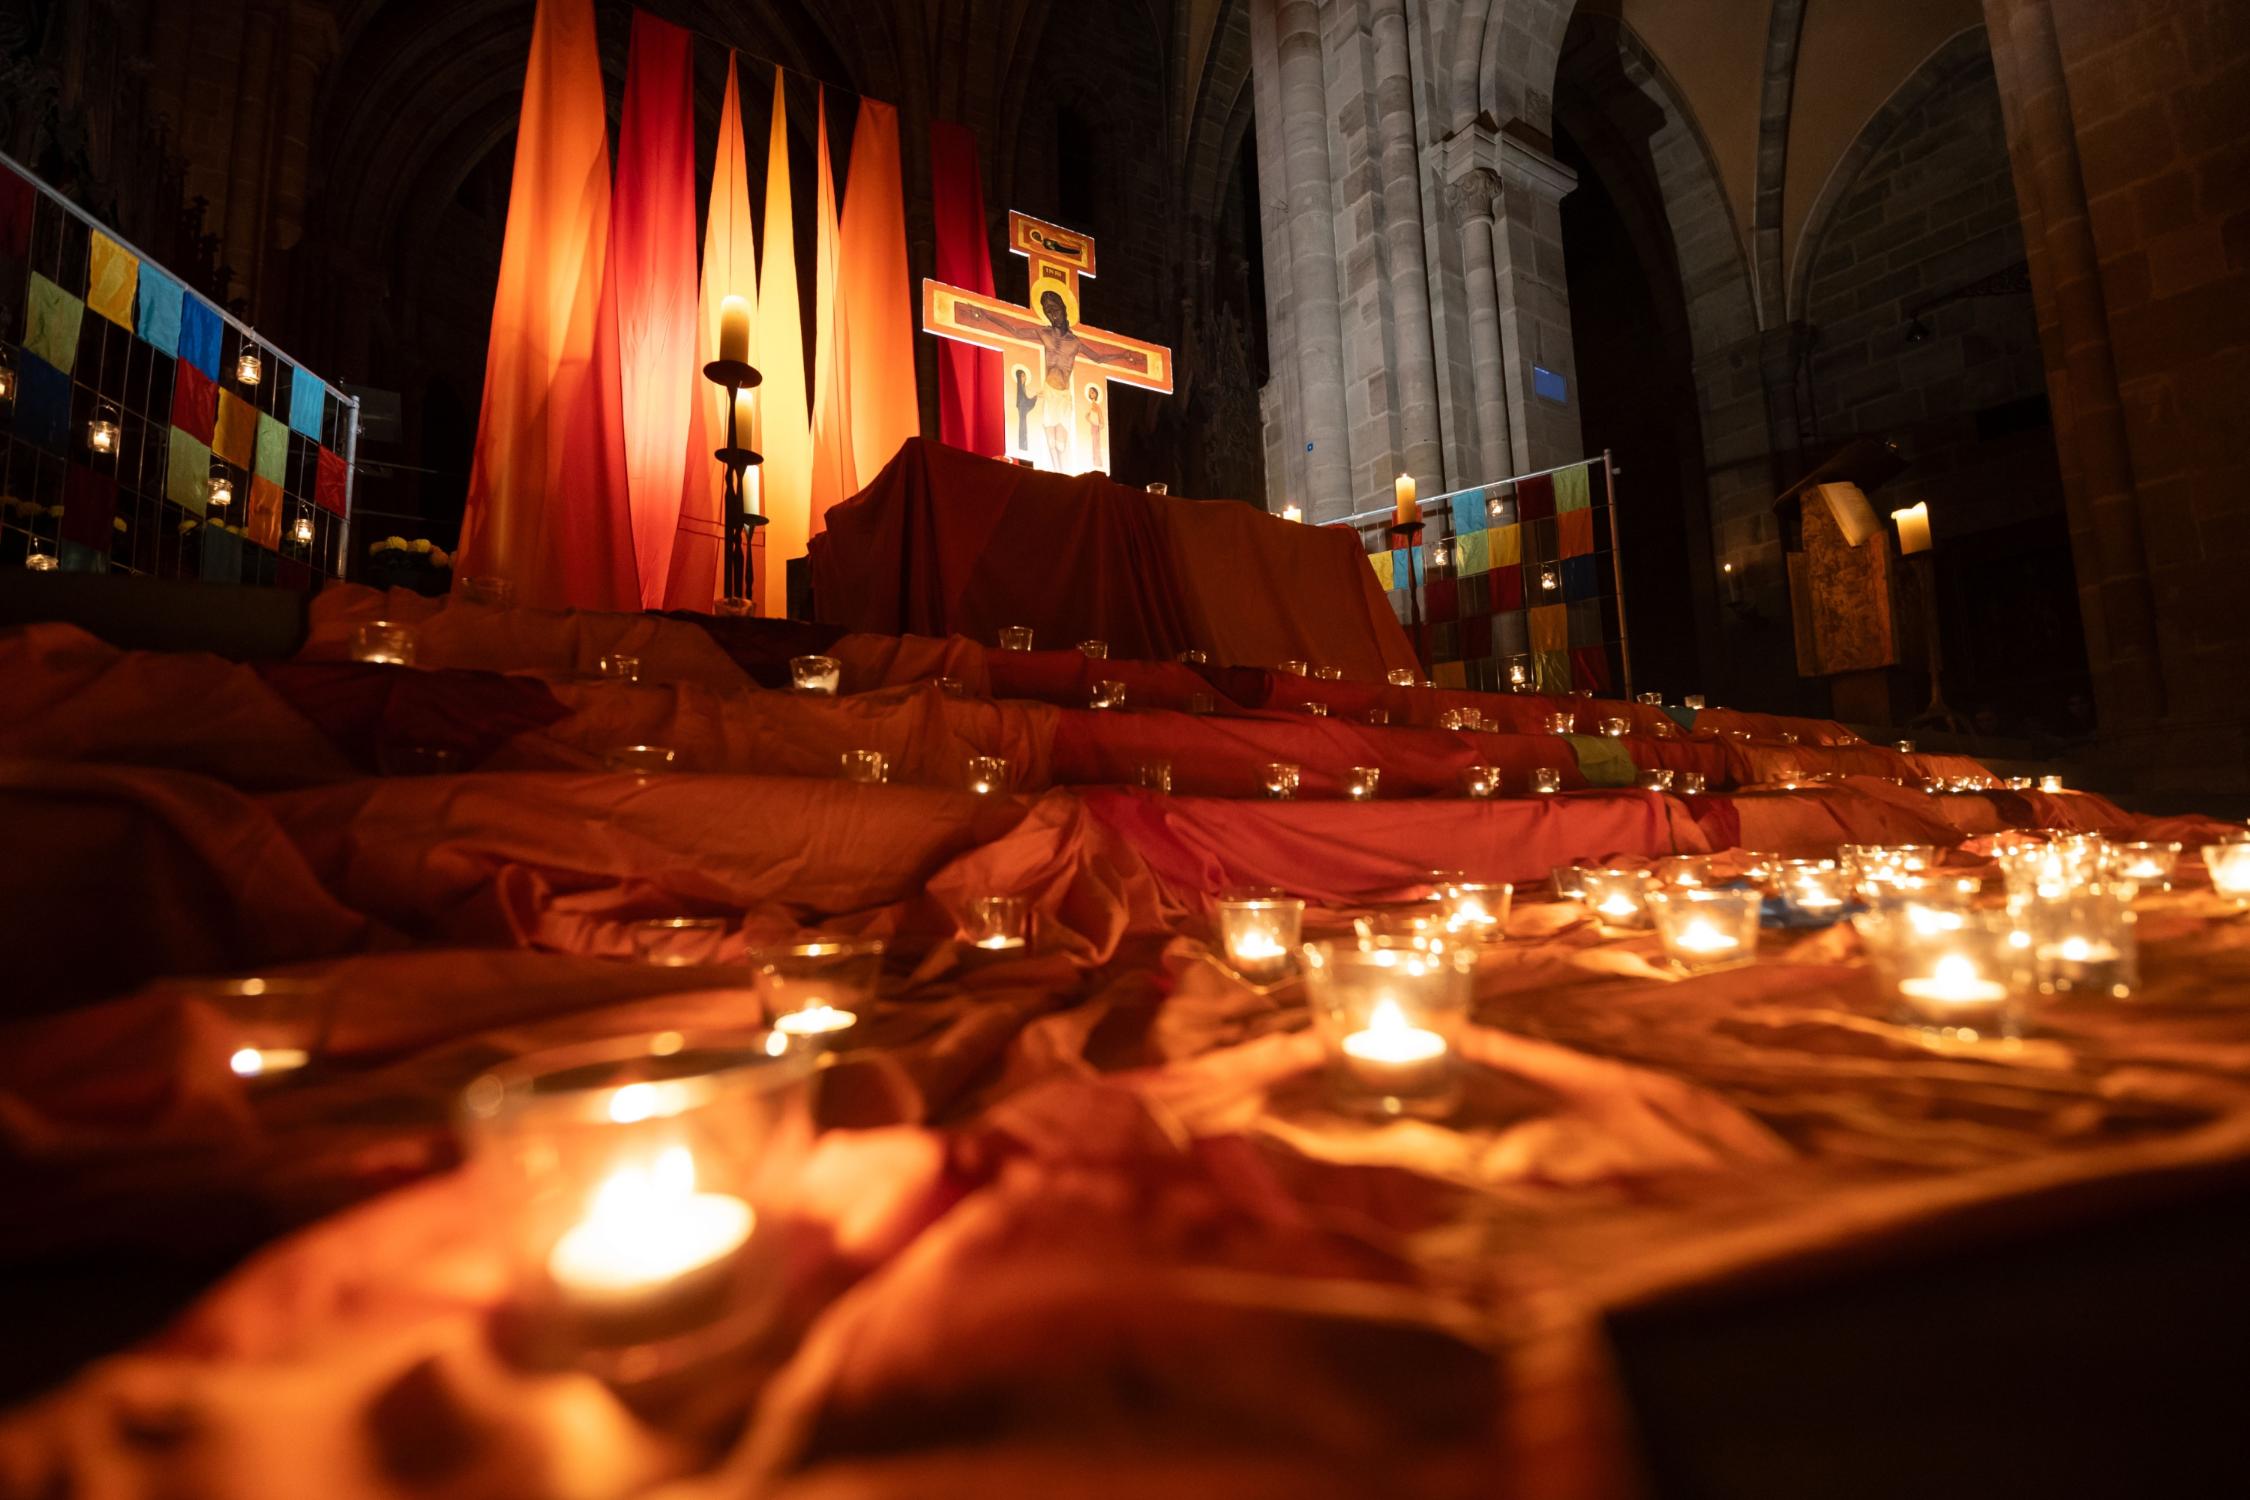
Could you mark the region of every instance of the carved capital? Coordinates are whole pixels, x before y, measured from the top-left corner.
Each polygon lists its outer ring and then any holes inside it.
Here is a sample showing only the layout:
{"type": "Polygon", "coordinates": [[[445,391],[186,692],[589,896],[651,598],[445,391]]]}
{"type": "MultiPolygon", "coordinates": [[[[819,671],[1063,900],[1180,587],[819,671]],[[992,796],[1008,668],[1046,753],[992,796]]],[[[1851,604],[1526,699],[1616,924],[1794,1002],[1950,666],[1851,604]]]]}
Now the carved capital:
{"type": "Polygon", "coordinates": [[[1479,220],[1492,220],[1495,215],[1495,205],[1501,191],[1501,181],[1497,173],[1487,168],[1476,168],[1463,173],[1447,185],[1448,205],[1458,225],[1465,227],[1479,220]]]}

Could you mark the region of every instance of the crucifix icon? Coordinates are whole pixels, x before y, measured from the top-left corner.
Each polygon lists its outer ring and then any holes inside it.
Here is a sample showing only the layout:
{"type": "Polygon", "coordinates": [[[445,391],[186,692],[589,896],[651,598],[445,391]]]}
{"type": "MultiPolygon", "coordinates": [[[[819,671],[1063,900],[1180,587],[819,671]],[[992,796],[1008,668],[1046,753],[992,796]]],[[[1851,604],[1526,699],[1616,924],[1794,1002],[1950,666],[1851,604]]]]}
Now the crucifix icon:
{"type": "Polygon", "coordinates": [[[1001,384],[989,396],[1003,411],[1010,456],[1030,460],[1037,468],[1066,474],[1109,470],[1108,382],[1112,380],[1165,393],[1173,389],[1171,352],[1167,347],[1089,327],[1079,323],[1079,281],[1095,275],[1094,239],[1011,210],[1009,221],[1010,250],[1029,260],[1029,308],[942,282],[924,280],[923,330],[1001,352],[1001,384]]]}

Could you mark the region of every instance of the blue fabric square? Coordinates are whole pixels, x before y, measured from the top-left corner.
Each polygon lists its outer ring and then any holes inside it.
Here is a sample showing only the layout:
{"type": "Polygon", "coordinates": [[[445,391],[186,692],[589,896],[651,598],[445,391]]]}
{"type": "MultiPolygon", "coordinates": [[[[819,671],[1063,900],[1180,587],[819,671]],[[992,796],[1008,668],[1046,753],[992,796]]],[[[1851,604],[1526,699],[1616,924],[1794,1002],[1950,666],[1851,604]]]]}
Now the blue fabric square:
{"type": "Polygon", "coordinates": [[[1589,556],[1561,559],[1563,594],[1565,601],[1576,601],[1597,598],[1600,592],[1600,572],[1597,558],[1589,556]]]}
{"type": "Polygon", "coordinates": [[[216,311],[199,298],[185,298],[176,352],[178,358],[188,361],[210,378],[217,380],[221,347],[222,323],[216,311]]]}
{"type": "Polygon", "coordinates": [[[326,389],[318,379],[302,369],[292,368],[289,419],[289,426],[295,431],[316,442],[321,441],[326,389]]]}
{"type": "Polygon", "coordinates": [[[184,292],[181,285],[144,261],[141,268],[138,293],[137,336],[168,355],[178,356],[182,325],[184,292]]]}
{"type": "Polygon", "coordinates": [[[72,387],[67,374],[26,351],[18,360],[18,378],[20,391],[15,404],[14,433],[18,438],[50,451],[61,452],[67,449],[72,387]]]}

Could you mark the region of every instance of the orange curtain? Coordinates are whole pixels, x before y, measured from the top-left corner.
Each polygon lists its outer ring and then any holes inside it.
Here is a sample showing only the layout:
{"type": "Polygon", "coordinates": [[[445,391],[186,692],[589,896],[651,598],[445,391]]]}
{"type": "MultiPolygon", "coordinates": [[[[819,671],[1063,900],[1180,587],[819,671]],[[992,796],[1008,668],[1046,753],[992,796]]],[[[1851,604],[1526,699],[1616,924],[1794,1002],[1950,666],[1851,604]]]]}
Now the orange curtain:
{"type": "MultiPolygon", "coordinates": [[[[712,455],[725,442],[727,392],[700,377],[700,368],[718,356],[722,305],[726,296],[741,296],[754,309],[757,303],[757,270],[736,62],[730,52],[707,215],[695,358],[699,389],[692,406],[679,525],[674,544],[664,602],[667,608],[709,611],[715,600],[722,563],[721,539],[724,531],[723,473],[712,455]]],[[[758,447],[755,421],[737,435],[746,446],[758,447]]],[[[748,405],[754,417],[755,397],[748,405]]]]}
{"type": "Polygon", "coordinates": [[[903,209],[903,185],[897,111],[890,105],[863,98],[857,114],[841,218],[841,299],[852,355],[848,399],[854,463],[845,498],[867,486],[906,441],[919,433],[912,308],[903,209]]]}
{"type": "Polygon", "coordinates": [[[662,607],[680,512],[687,436],[701,378],[695,362],[697,289],[695,184],[690,33],[635,9],[621,123],[607,272],[607,298],[617,330],[621,400],[625,425],[625,472],[635,540],[640,602],[645,607],[662,607]]]}
{"type": "Polygon", "coordinates": [[[810,530],[810,490],[813,453],[809,427],[802,319],[797,284],[783,73],[777,65],[769,131],[767,180],[762,235],[764,252],[753,324],[751,361],[764,376],[758,392],[760,450],[765,460],[758,471],[763,512],[768,518],[758,582],[761,615],[780,616],[786,613],[785,561],[804,555],[810,530]]]}
{"type": "Polygon", "coordinates": [[[810,530],[815,536],[823,530],[827,511],[855,492],[855,465],[849,393],[853,386],[854,365],[850,327],[843,308],[840,231],[831,169],[824,88],[819,95],[816,162],[816,288],[812,438],[814,451],[811,485],[810,530]]]}
{"type": "Polygon", "coordinates": [[[481,413],[457,564],[458,576],[495,575],[512,580],[524,605],[628,610],[638,603],[630,516],[612,459],[622,445],[621,416],[597,374],[605,341],[599,335],[610,213],[610,168],[600,61],[591,0],[539,0],[525,81],[502,262],[495,296],[481,413]]]}

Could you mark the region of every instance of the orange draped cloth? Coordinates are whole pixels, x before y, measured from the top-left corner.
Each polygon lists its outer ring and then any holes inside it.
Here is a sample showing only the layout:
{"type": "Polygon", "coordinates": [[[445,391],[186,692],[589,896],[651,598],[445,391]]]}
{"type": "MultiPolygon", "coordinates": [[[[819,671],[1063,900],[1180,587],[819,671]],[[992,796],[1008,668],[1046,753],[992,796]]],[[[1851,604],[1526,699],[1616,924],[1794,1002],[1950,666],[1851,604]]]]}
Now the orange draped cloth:
{"type": "Polygon", "coordinates": [[[764,462],[753,471],[763,513],[768,518],[757,584],[760,615],[775,616],[786,614],[786,561],[804,554],[809,531],[813,457],[794,237],[794,221],[783,72],[776,66],[769,132],[759,300],[753,320],[751,361],[764,377],[754,399],[759,413],[759,447],[764,462]]]}
{"type": "Polygon", "coordinates": [[[613,384],[602,379],[601,310],[611,205],[610,170],[600,60],[591,0],[540,0],[526,75],[501,268],[495,295],[483,401],[457,566],[460,576],[497,575],[513,580],[521,603],[538,607],[631,608],[638,602],[632,532],[620,467],[623,421],[613,384]]]}
{"type": "Polygon", "coordinates": [[[903,443],[919,434],[920,421],[915,368],[914,323],[905,234],[902,168],[897,110],[888,104],[862,98],[855,126],[841,216],[841,309],[851,340],[850,425],[855,471],[845,493],[854,494],[871,483],[903,443]]]}

